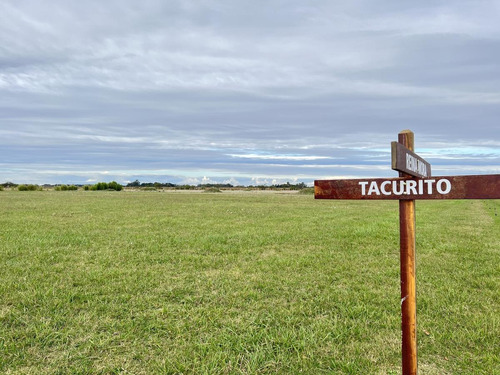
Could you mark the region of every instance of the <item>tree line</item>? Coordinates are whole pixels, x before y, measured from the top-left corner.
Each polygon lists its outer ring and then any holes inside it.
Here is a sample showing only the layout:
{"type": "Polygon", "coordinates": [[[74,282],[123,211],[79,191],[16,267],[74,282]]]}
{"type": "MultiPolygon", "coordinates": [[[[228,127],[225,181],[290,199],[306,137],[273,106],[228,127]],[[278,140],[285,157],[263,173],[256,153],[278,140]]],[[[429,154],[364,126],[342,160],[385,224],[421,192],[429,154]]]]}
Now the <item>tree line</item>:
{"type": "Polygon", "coordinates": [[[111,182],[99,182],[93,185],[68,185],[64,184],[56,185],[48,185],[26,184],[16,184],[11,182],[7,182],[0,185],[0,192],[6,188],[12,189],[16,189],[20,191],[40,191],[45,188],[50,189],[57,191],[74,191],[79,189],[80,187],[87,191],[110,190],[117,191],[121,191],[124,186],[114,181],[111,182]]]}
{"type": "Polygon", "coordinates": [[[195,185],[181,184],[176,184],[168,182],[164,183],[160,182],[144,182],[142,183],[138,180],[134,180],[136,181],[131,182],[126,185],[127,188],[154,188],[158,189],[162,188],[179,189],[205,189],[210,188],[227,189],[238,188],[266,190],[271,189],[301,190],[307,188],[307,185],[303,182],[298,183],[294,184],[287,182],[283,184],[265,185],[251,185],[247,186],[235,185],[227,183],[223,184],[215,183],[199,184],[195,185]]]}
{"type": "MultiPolygon", "coordinates": [[[[194,185],[184,184],[178,184],[167,182],[141,182],[136,180],[125,185],[126,188],[137,188],[146,190],[161,189],[187,190],[216,188],[217,189],[245,189],[268,190],[302,190],[308,188],[304,182],[294,184],[287,182],[283,184],[263,185],[236,186],[228,183],[223,184],[211,183],[194,185]]],[[[77,190],[81,188],[86,191],[97,191],[108,190],[121,191],[125,187],[115,181],[110,182],[101,182],[91,185],[76,185],[58,184],[54,185],[18,184],[11,182],[7,182],[0,184],[0,191],[6,188],[11,189],[16,189],[20,191],[34,191],[46,189],[53,189],[57,191],[68,191],[77,190]]]]}

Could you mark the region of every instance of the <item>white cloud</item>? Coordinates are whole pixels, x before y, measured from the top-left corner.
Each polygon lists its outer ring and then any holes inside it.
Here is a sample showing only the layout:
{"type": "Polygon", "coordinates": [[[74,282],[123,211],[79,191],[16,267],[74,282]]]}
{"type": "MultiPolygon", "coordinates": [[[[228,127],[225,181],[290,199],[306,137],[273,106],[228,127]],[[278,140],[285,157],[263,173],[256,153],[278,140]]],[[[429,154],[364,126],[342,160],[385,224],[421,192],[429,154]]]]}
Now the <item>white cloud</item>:
{"type": "Polygon", "coordinates": [[[333,158],[324,156],[304,155],[281,155],[259,154],[229,154],[227,155],[236,158],[250,159],[277,160],[301,161],[307,161],[327,159],[331,159],[333,158]]]}
{"type": "Polygon", "coordinates": [[[222,184],[230,184],[234,186],[238,186],[242,184],[235,178],[234,177],[227,179],[223,180],[222,184]]]}
{"type": "Polygon", "coordinates": [[[201,183],[199,179],[197,178],[184,178],[181,180],[181,184],[190,185],[191,185],[195,186],[200,184],[201,183]]]}

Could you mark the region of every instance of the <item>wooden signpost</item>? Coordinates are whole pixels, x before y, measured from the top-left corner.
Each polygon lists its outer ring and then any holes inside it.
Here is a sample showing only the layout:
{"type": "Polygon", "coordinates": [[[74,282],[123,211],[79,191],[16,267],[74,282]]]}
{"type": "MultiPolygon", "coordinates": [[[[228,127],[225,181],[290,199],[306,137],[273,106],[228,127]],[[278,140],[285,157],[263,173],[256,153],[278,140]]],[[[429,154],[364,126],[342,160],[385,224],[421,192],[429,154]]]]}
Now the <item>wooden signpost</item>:
{"type": "Polygon", "coordinates": [[[414,152],[414,134],[409,130],[404,130],[398,134],[398,142],[392,142],[391,146],[392,162],[392,169],[399,171],[400,178],[333,180],[315,180],[315,199],[326,199],[399,200],[400,226],[400,260],[401,294],[402,333],[402,375],[417,375],[416,305],[415,218],[415,199],[500,199],[500,174],[488,175],[432,177],[430,164],[414,152]]]}

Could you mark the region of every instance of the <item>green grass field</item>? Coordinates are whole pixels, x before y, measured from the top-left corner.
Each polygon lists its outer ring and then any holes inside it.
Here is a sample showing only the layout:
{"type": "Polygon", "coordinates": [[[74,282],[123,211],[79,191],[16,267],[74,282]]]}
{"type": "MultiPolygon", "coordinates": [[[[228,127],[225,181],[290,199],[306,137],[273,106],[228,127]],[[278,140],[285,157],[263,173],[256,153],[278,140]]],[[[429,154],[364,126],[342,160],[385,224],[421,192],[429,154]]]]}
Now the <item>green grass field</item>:
{"type": "MultiPolygon", "coordinates": [[[[401,374],[400,340],[399,239],[398,202],[315,201],[311,195],[267,193],[229,193],[215,194],[152,192],[25,192],[1,191],[0,196],[0,374],[401,374]]],[[[417,201],[417,315],[419,374],[500,374],[500,201],[473,201],[417,201]]]]}

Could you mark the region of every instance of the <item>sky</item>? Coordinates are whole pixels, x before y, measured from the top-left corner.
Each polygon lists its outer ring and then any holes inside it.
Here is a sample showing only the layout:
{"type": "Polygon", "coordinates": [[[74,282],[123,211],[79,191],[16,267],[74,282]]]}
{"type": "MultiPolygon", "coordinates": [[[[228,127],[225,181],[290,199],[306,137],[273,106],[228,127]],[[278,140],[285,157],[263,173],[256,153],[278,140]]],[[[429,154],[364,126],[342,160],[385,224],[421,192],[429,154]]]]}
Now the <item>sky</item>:
{"type": "Polygon", "coordinates": [[[48,184],[68,183],[83,184],[115,180],[119,182],[225,183],[248,185],[304,182],[310,184],[316,179],[394,177],[398,174],[391,169],[390,144],[404,128],[415,132],[415,152],[431,163],[433,175],[500,174],[500,1],[448,1],[296,0],[138,0],[1,0],[0,11],[0,182],[48,184]]]}

